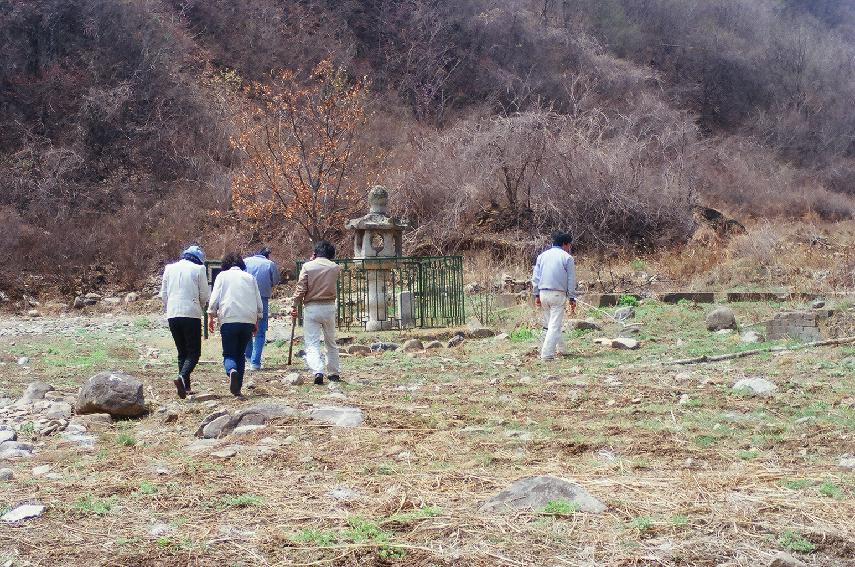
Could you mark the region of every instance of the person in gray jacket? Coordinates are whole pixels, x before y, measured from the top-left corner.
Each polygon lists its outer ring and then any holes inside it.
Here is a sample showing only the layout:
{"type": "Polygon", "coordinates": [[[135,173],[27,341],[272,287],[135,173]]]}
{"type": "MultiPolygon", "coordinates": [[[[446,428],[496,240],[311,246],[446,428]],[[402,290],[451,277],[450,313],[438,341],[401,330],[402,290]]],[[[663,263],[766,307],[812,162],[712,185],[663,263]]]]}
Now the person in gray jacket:
{"type": "Polygon", "coordinates": [[[209,299],[210,295],[204,263],[204,254],[200,246],[189,246],[183,253],[180,260],[166,266],[162,280],[160,296],[164,303],[170,330],[177,350],[179,373],[174,382],[179,398],[184,399],[191,390],[190,376],[197,364],[201,355],[201,339],[203,310],[209,299]]]}
{"type": "Polygon", "coordinates": [[[263,303],[263,316],[258,322],[258,329],[254,339],[247,345],[245,356],[251,370],[260,370],[262,353],[265,344],[268,325],[269,311],[269,301],[272,294],[272,288],[280,282],[280,273],[277,264],[269,259],[271,251],[268,247],[264,247],[252,256],[245,258],[246,271],[252,275],[256,280],[263,303]]]}

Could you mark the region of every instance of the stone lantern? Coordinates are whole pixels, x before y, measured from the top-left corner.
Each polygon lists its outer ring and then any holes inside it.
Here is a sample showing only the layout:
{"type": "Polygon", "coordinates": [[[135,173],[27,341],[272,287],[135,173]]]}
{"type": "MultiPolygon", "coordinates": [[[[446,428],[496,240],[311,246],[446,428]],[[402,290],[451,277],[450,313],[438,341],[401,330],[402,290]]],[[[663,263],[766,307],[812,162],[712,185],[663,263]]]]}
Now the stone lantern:
{"type": "MultiPolygon", "coordinates": [[[[366,323],[366,331],[378,331],[392,328],[392,321],[387,315],[387,279],[395,264],[394,258],[402,257],[402,235],[408,224],[404,221],[388,216],[388,192],[385,187],[378,185],[371,188],[369,192],[369,213],[362,217],[348,221],[346,227],[354,232],[354,259],[362,261],[367,283],[367,297],[368,319],[366,323]]],[[[413,319],[412,296],[411,292],[402,292],[397,299],[398,317],[404,325],[411,324],[413,319]]]]}

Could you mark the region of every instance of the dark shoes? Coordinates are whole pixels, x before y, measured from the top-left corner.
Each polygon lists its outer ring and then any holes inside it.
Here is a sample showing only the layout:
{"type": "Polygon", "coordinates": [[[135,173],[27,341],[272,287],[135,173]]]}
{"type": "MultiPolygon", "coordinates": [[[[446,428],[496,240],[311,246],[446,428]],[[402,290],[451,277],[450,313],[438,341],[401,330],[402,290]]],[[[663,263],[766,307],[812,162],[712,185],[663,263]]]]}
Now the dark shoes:
{"type": "Polygon", "coordinates": [[[186,377],[183,379],[184,387],[186,394],[191,395],[196,393],[192,391],[191,385],[189,377],[186,377]]]}
{"type": "Polygon", "coordinates": [[[185,399],[187,394],[183,378],[180,376],[174,380],[174,384],[176,388],[178,397],[181,399],[185,399]]]}
{"type": "Polygon", "coordinates": [[[235,396],[240,396],[242,384],[242,380],[238,373],[237,369],[233,369],[229,372],[230,386],[230,392],[235,396]]]}
{"type": "Polygon", "coordinates": [[[328,377],[329,382],[339,383],[343,382],[339,376],[340,375],[334,374],[328,377]]]}
{"type": "MultiPolygon", "coordinates": [[[[317,385],[322,385],[324,382],[324,375],[321,373],[316,373],[314,376],[314,384],[317,385]]],[[[332,379],[332,377],[329,378],[332,379]]]]}

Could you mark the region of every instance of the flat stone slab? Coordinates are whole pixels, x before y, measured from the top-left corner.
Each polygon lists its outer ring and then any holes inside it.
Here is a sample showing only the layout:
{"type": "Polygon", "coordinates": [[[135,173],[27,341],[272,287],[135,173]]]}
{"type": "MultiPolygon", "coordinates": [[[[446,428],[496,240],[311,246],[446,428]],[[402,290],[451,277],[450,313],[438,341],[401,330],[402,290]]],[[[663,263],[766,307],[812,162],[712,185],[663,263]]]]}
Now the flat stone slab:
{"type": "Polygon", "coordinates": [[[37,504],[23,504],[14,508],[2,516],[1,520],[8,524],[14,524],[39,517],[43,514],[46,509],[45,505],[37,504]]]}
{"type": "Polygon", "coordinates": [[[590,513],[603,513],[606,509],[606,505],[577,484],[552,476],[535,476],[522,479],[515,482],[509,487],[483,503],[480,508],[481,512],[530,509],[537,511],[543,510],[550,501],[563,500],[579,506],[580,511],[590,513]]]}
{"type": "Polygon", "coordinates": [[[321,407],[313,408],[304,411],[304,415],[313,421],[341,427],[356,427],[361,425],[364,421],[364,415],[361,409],[352,407],[322,406],[321,407]]]}
{"type": "Polygon", "coordinates": [[[752,395],[763,396],[770,396],[777,390],[777,386],[773,383],[763,378],[747,378],[737,381],[732,388],[735,391],[746,391],[752,395]]]}
{"type": "Polygon", "coordinates": [[[673,292],[659,295],[659,300],[665,303],[675,304],[683,300],[699,303],[715,303],[715,292],[673,292]]]}
{"type": "Polygon", "coordinates": [[[220,450],[212,452],[211,456],[222,459],[229,459],[235,457],[237,454],[237,449],[233,447],[227,447],[220,450]]]}

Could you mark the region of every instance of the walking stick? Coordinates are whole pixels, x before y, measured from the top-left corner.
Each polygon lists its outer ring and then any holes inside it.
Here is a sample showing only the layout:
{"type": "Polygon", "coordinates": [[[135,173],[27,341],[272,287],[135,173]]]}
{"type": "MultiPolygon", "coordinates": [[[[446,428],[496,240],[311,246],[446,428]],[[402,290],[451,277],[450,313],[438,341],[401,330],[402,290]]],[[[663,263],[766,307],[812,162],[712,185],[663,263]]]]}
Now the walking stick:
{"type": "Polygon", "coordinates": [[[288,360],[287,364],[290,366],[292,363],[293,348],[295,332],[296,323],[297,317],[292,315],[292,323],[290,337],[289,347],[288,360]]]}

